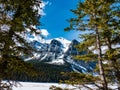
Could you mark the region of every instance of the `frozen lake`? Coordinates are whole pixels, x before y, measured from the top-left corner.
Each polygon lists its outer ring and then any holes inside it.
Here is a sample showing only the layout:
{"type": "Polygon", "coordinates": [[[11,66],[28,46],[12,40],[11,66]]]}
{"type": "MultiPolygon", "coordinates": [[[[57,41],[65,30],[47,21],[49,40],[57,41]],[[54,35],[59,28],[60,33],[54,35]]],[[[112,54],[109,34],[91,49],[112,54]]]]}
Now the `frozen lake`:
{"type": "MultiPolygon", "coordinates": [[[[20,82],[21,85],[18,85],[18,87],[13,87],[13,90],[49,90],[49,89],[52,85],[62,87],[66,88],[65,87],[69,88],[68,87],[68,86],[64,84],[50,83],[40,83],[26,82],[20,82]]],[[[71,87],[70,86],[70,88],[71,88],[71,87]]]]}
{"type": "MultiPolygon", "coordinates": [[[[41,83],[27,82],[20,82],[20,85],[19,83],[17,87],[13,87],[13,90],[49,90],[49,88],[53,85],[59,87],[73,89],[74,87],[74,90],[79,90],[81,89],[76,88],[78,89],[75,89],[75,87],[69,85],[69,86],[64,84],[52,83],[41,83]]],[[[118,90],[114,88],[117,88],[117,85],[116,84],[112,85],[108,85],[114,90],[118,90]]],[[[86,86],[93,88],[95,90],[96,90],[94,85],[91,84],[86,86]]],[[[83,87],[81,90],[88,90],[90,89],[87,89],[83,87]]]]}

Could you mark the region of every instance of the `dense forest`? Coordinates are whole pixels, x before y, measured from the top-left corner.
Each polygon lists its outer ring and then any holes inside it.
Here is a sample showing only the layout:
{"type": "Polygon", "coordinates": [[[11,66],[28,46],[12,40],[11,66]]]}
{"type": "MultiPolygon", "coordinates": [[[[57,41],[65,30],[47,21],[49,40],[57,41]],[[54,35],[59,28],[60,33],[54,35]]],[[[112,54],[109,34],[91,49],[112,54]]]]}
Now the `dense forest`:
{"type": "Polygon", "coordinates": [[[31,74],[28,75],[24,73],[16,73],[15,72],[14,77],[16,77],[16,80],[21,81],[27,81],[32,82],[30,81],[35,82],[59,82],[60,80],[64,80],[69,78],[67,77],[62,75],[61,72],[71,72],[71,68],[70,70],[69,66],[70,68],[69,64],[63,65],[59,65],[49,64],[42,62],[40,62],[33,60],[26,62],[32,64],[36,73],[35,75],[29,75],[31,74]]]}

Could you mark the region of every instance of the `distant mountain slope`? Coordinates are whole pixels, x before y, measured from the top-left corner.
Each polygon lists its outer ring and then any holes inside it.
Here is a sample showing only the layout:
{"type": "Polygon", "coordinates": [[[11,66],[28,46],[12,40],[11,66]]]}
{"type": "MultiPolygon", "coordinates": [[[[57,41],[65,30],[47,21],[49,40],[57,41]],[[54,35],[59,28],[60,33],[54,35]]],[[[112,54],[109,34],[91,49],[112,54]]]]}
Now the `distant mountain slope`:
{"type": "Polygon", "coordinates": [[[34,48],[35,49],[39,52],[35,53],[37,52],[34,52],[34,56],[32,57],[27,58],[26,60],[36,60],[38,62],[42,62],[50,64],[59,65],[66,65],[68,63],[70,64],[69,68],[70,68],[74,71],[85,73],[91,72],[94,68],[95,67],[95,63],[90,63],[92,62],[86,63],[84,61],[80,60],[78,61],[73,59],[72,56],[74,55],[78,55],[85,54],[85,52],[79,52],[75,47],[75,45],[77,45],[80,43],[76,40],[74,40],[70,41],[65,39],[61,37],[60,38],[56,38],[49,40],[44,40],[43,38],[42,42],[37,40],[36,39],[31,41],[30,43],[34,48]]]}

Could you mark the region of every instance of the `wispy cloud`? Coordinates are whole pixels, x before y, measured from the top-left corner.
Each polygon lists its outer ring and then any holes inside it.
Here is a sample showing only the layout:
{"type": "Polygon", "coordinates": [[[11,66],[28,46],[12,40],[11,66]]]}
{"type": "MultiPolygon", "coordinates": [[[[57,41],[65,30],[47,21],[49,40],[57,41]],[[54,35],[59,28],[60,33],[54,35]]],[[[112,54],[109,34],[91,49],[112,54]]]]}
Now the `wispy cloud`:
{"type": "Polygon", "coordinates": [[[41,30],[41,35],[45,36],[46,38],[49,34],[50,33],[46,30],[48,29],[41,29],[40,32],[41,30]]]}

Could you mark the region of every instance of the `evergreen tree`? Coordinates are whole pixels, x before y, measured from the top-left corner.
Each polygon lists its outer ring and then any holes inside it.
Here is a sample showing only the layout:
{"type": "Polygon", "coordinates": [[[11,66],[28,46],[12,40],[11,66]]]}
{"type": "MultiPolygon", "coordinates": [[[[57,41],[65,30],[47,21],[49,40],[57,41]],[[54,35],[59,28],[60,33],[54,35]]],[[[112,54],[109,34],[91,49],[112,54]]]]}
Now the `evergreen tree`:
{"type": "Polygon", "coordinates": [[[119,54],[119,50],[120,48],[111,47],[113,46],[111,45],[115,45],[119,44],[119,41],[120,37],[119,39],[120,32],[119,34],[120,26],[120,16],[118,14],[120,11],[120,1],[114,0],[110,0],[112,1],[103,1],[104,7],[103,5],[100,11],[99,10],[100,15],[101,13],[103,14],[102,15],[103,16],[98,15],[102,18],[101,19],[99,22],[101,24],[99,24],[101,31],[102,29],[101,34],[102,39],[103,37],[103,41],[104,43],[102,44],[108,46],[108,49],[106,53],[105,54],[105,59],[108,60],[109,60],[108,63],[110,65],[109,68],[111,69],[112,66],[112,70],[110,72],[116,73],[111,75],[115,75],[113,76],[116,77],[118,83],[118,87],[120,90],[120,76],[119,78],[120,73],[120,69],[119,64],[120,66],[119,57],[120,59],[119,54]],[[102,12],[105,12],[103,13],[102,12]]]}
{"type": "MultiPolygon", "coordinates": [[[[40,14],[38,12],[40,8],[41,0],[0,0],[0,83],[2,82],[3,79],[10,80],[14,80],[14,77],[12,77],[12,73],[16,72],[18,71],[23,72],[26,66],[26,65],[24,61],[20,61],[22,60],[21,56],[30,54],[33,49],[31,48],[25,39],[24,35],[26,34],[28,27],[30,31],[30,33],[37,31],[32,27],[35,26],[40,25],[39,18],[40,18],[40,14]]],[[[1,83],[0,85],[1,89],[2,88],[1,83]]],[[[25,71],[26,73],[30,71],[25,71]]]]}
{"type": "MultiPolygon", "coordinates": [[[[77,56],[77,58],[87,60],[96,59],[96,56],[98,57],[98,63],[100,75],[100,78],[102,82],[103,88],[104,90],[108,90],[107,83],[106,79],[107,79],[105,75],[103,61],[104,60],[103,55],[101,48],[101,46],[105,45],[105,44],[107,40],[107,46],[109,47],[110,45],[110,48],[112,44],[108,43],[110,40],[116,41],[115,38],[117,38],[115,34],[112,33],[112,31],[115,31],[116,33],[116,29],[119,32],[119,19],[118,11],[119,13],[119,8],[118,6],[116,10],[116,3],[119,7],[119,0],[118,1],[114,0],[106,1],[108,0],[85,0],[84,2],[80,2],[78,5],[78,8],[76,10],[72,10],[72,12],[78,17],[72,18],[69,20],[70,24],[70,26],[64,30],[78,30],[88,32],[85,34],[83,34],[79,37],[83,39],[83,41],[78,47],[83,49],[83,48],[87,49],[89,48],[90,50],[90,47],[93,49],[97,49],[96,55],[93,55],[92,53],[88,54],[89,55],[77,56]],[[92,47],[90,46],[94,46],[95,47],[92,47]],[[114,40],[113,39],[114,36],[114,40]]],[[[117,64],[117,68],[116,69],[114,65],[116,65],[112,63],[114,69],[118,71],[119,64],[117,64]]],[[[117,36],[119,36],[119,33],[118,34],[117,32],[117,36]]],[[[117,76],[119,73],[117,74],[116,72],[117,76]]],[[[114,61],[116,60],[111,60],[114,61]]]]}
{"type": "Polygon", "coordinates": [[[93,34],[94,33],[96,40],[95,39],[96,43],[94,44],[96,44],[98,55],[98,62],[99,68],[100,78],[102,82],[101,82],[103,86],[104,89],[106,90],[108,89],[106,79],[104,73],[103,65],[102,61],[102,57],[101,44],[99,31],[98,27],[98,23],[97,25],[99,19],[98,15],[97,15],[99,11],[98,11],[101,5],[101,2],[98,0],[99,1],[93,0],[90,1],[86,0],[84,2],[80,2],[77,9],[75,10],[71,10],[73,11],[76,16],[77,14],[77,18],[71,19],[70,24],[70,28],[67,29],[71,29],[84,31],[88,31],[88,29],[90,33],[90,30],[93,34]]]}

